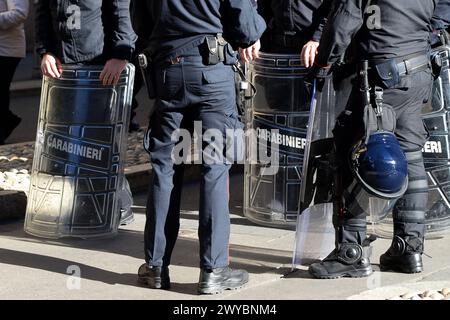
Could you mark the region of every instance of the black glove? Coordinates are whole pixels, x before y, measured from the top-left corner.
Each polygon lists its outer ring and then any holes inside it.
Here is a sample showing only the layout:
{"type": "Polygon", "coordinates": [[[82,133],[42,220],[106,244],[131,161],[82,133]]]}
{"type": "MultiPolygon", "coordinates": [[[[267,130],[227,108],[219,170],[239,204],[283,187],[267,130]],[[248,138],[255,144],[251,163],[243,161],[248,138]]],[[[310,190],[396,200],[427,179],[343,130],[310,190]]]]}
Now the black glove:
{"type": "Polygon", "coordinates": [[[321,92],[323,88],[326,79],[330,77],[331,75],[328,69],[321,68],[316,66],[313,66],[309,71],[305,77],[304,80],[305,86],[310,96],[312,97],[312,95],[314,87],[314,81],[316,85],[316,92],[321,92]]]}

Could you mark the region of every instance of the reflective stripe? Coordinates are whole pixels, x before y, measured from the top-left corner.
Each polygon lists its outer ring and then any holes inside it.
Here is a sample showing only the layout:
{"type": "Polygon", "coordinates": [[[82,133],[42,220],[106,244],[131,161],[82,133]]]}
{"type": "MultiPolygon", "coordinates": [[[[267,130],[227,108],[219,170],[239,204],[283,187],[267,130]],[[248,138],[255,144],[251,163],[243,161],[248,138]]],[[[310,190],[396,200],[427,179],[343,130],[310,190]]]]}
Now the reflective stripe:
{"type": "Polygon", "coordinates": [[[408,184],[408,191],[413,190],[423,190],[427,191],[429,186],[428,185],[428,181],[426,180],[410,180],[408,184]]]}
{"type": "Polygon", "coordinates": [[[418,160],[422,160],[423,158],[422,151],[420,150],[421,151],[407,152],[405,154],[406,158],[408,162],[410,162],[418,160]]]}
{"type": "Polygon", "coordinates": [[[408,222],[412,222],[421,223],[425,221],[425,211],[423,210],[414,210],[402,211],[401,210],[394,212],[393,215],[395,221],[408,222]]]}
{"type": "Polygon", "coordinates": [[[350,231],[358,232],[359,231],[365,231],[366,229],[367,224],[366,220],[350,218],[351,219],[344,219],[342,226],[345,230],[350,231]]]}

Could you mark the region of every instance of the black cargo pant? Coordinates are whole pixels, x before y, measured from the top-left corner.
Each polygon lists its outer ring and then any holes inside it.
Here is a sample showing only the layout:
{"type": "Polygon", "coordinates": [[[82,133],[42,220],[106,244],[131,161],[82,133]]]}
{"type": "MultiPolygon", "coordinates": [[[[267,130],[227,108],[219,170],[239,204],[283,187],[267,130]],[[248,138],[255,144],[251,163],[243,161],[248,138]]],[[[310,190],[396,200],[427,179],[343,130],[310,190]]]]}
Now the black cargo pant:
{"type": "Polygon", "coordinates": [[[5,121],[9,121],[10,117],[10,86],[16,70],[21,58],[9,57],[0,56],[0,68],[1,72],[0,76],[0,144],[4,138],[1,129],[2,126],[6,125],[5,121]]]}
{"type": "MultiPolygon", "coordinates": [[[[384,104],[392,106],[396,114],[396,127],[395,134],[408,159],[408,188],[405,194],[393,205],[394,234],[403,238],[408,236],[413,237],[423,238],[425,231],[425,214],[428,197],[428,183],[422,155],[422,149],[428,137],[428,134],[421,117],[421,109],[431,96],[432,80],[431,70],[426,70],[403,76],[399,84],[392,88],[384,89],[384,104]]],[[[334,220],[337,233],[337,243],[357,243],[362,244],[366,236],[366,216],[370,213],[368,207],[362,207],[354,195],[347,192],[339,193],[348,189],[354,180],[349,165],[349,151],[362,136],[364,132],[362,100],[359,81],[356,70],[347,71],[335,77],[335,86],[337,93],[338,108],[345,108],[338,118],[334,133],[336,156],[338,160],[337,181],[342,183],[336,196],[336,211],[334,220]],[[341,210],[339,200],[343,196],[346,210],[341,210]]]]}

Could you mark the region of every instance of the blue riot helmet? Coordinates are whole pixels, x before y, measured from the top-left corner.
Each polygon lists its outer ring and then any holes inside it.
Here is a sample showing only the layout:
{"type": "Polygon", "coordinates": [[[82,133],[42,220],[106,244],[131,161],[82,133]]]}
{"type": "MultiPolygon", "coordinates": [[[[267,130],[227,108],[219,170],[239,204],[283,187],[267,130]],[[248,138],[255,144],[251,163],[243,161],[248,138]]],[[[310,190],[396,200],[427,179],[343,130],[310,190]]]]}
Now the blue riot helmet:
{"type": "Polygon", "coordinates": [[[351,152],[350,159],[350,163],[355,179],[370,196],[390,200],[396,199],[402,196],[406,190],[408,183],[407,160],[405,155],[396,137],[392,132],[384,131],[376,131],[370,135],[368,139],[364,139],[357,143],[351,152]]]}

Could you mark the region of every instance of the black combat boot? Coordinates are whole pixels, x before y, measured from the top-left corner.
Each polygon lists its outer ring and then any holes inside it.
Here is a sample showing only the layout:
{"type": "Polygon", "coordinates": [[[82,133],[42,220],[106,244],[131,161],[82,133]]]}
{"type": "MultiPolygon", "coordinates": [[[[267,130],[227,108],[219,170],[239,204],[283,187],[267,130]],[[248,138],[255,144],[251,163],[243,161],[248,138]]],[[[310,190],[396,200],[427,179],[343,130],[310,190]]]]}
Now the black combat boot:
{"type": "Polygon", "coordinates": [[[362,246],[356,243],[344,243],[338,245],[338,247],[326,258],[321,262],[312,264],[309,268],[310,274],[319,279],[335,279],[343,277],[359,278],[369,276],[373,271],[370,262],[371,246],[362,246]]]}
{"type": "Polygon", "coordinates": [[[423,271],[422,255],[424,250],[424,238],[426,230],[426,210],[428,199],[428,184],[427,175],[424,166],[422,152],[421,150],[406,152],[408,163],[408,173],[409,179],[407,192],[397,201],[393,210],[394,234],[393,240],[390,248],[380,258],[380,270],[385,271],[390,270],[405,273],[419,273],[423,271]]]}
{"type": "Polygon", "coordinates": [[[211,269],[201,269],[199,282],[198,287],[198,292],[201,294],[217,294],[222,292],[225,290],[229,290],[238,289],[244,286],[249,280],[249,276],[247,271],[243,270],[234,270],[228,267],[223,268],[211,269]]]}
{"type": "Polygon", "coordinates": [[[385,254],[380,257],[380,267],[381,271],[386,271],[390,270],[405,273],[419,273],[423,271],[422,255],[424,246],[423,245],[423,239],[416,237],[410,237],[408,236],[403,238],[399,236],[394,236],[391,246],[385,254]]]}
{"type": "Polygon", "coordinates": [[[309,268],[310,274],[319,279],[334,279],[344,277],[349,277],[356,278],[369,276],[373,272],[370,262],[371,248],[370,243],[376,239],[371,237],[366,237],[367,224],[365,219],[365,215],[362,211],[360,216],[356,217],[348,215],[343,218],[335,213],[333,220],[336,233],[336,249],[331,252],[322,262],[313,264],[309,268]]]}
{"type": "Polygon", "coordinates": [[[169,271],[168,267],[157,267],[151,266],[144,264],[139,268],[138,275],[138,280],[140,283],[153,289],[170,289],[170,282],[169,271]]]}

